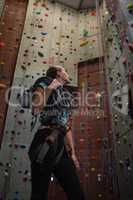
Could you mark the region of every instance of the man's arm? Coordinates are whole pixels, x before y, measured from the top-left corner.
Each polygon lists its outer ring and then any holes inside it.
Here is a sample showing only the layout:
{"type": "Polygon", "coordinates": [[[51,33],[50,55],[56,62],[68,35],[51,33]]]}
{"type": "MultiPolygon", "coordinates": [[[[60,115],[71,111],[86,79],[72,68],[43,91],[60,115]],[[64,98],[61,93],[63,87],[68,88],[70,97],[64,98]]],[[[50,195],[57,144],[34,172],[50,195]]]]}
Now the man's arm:
{"type": "Polygon", "coordinates": [[[54,90],[62,84],[56,79],[54,79],[51,84],[47,87],[46,88],[38,87],[33,94],[32,99],[32,114],[35,115],[39,114],[41,112],[43,108],[46,104],[49,97],[53,90],[54,90]]]}
{"type": "Polygon", "coordinates": [[[69,146],[71,150],[70,149],[71,153],[71,157],[74,162],[75,165],[77,169],[80,169],[80,165],[75,152],[74,142],[73,139],[72,132],[73,131],[69,130],[66,135],[66,138],[69,146]]]}
{"type": "Polygon", "coordinates": [[[74,143],[73,139],[72,132],[70,129],[66,134],[66,139],[70,149],[71,153],[72,154],[70,155],[75,154],[75,150],[74,143]]]}
{"type": "Polygon", "coordinates": [[[52,91],[52,89],[48,88],[44,89],[40,87],[38,87],[34,93],[32,99],[32,114],[34,115],[39,114],[42,110],[44,106],[45,106],[49,96],[50,96],[50,95],[52,91]]]}
{"type": "Polygon", "coordinates": [[[40,87],[38,87],[33,94],[32,99],[32,114],[35,115],[39,114],[41,111],[43,107],[44,103],[44,89],[40,87]]]}
{"type": "Polygon", "coordinates": [[[69,116],[67,124],[67,128],[66,139],[69,149],[69,150],[72,156],[72,154],[75,154],[75,148],[72,134],[72,129],[71,131],[72,127],[72,116],[70,112],[69,115],[69,116]]]}

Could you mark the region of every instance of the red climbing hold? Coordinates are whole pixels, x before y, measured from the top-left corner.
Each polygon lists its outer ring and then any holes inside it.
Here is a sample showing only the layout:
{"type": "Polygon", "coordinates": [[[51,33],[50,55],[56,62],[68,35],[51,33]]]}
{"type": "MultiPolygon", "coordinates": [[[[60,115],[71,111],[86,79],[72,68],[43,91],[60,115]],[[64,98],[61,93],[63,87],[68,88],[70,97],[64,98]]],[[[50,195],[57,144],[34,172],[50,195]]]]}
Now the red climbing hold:
{"type": "Polygon", "coordinates": [[[47,61],[43,61],[43,64],[47,64],[47,61]]]}
{"type": "Polygon", "coordinates": [[[38,4],[37,3],[33,3],[33,6],[37,6],[38,4]]]}
{"type": "Polygon", "coordinates": [[[92,11],[91,14],[91,16],[96,16],[96,11],[92,11]]]}
{"type": "Polygon", "coordinates": [[[92,155],[91,158],[92,160],[96,160],[96,156],[94,155],[92,155]]]}
{"type": "Polygon", "coordinates": [[[101,138],[97,138],[96,141],[97,144],[100,144],[101,142],[101,138]]]}
{"type": "Polygon", "coordinates": [[[14,148],[17,149],[18,148],[18,144],[14,144],[14,148]]]}
{"type": "Polygon", "coordinates": [[[0,48],[3,48],[5,46],[4,42],[0,42],[0,48]]]}
{"type": "Polygon", "coordinates": [[[125,65],[125,67],[128,63],[128,62],[127,58],[124,58],[123,61],[123,65],[125,65]]]}
{"type": "Polygon", "coordinates": [[[133,53],[133,43],[129,43],[128,46],[131,52],[132,51],[133,53]]]}
{"type": "Polygon", "coordinates": [[[44,4],[43,2],[42,7],[46,7],[45,2],[44,4]]]}
{"type": "Polygon", "coordinates": [[[23,182],[27,182],[28,180],[27,176],[26,178],[25,176],[23,179],[23,182]]]}
{"type": "Polygon", "coordinates": [[[131,82],[133,82],[133,72],[130,72],[129,77],[131,82]]]}

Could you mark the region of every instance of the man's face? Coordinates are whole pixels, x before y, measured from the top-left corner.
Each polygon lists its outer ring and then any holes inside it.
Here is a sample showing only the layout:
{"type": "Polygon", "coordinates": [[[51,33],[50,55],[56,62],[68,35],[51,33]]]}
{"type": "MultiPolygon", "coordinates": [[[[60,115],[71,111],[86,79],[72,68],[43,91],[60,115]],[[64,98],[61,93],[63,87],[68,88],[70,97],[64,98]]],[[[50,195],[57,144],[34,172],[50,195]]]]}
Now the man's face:
{"type": "Polygon", "coordinates": [[[69,75],[68,74],[63,67],[58,67],[61,69],[57,72],[60,77],[65,81],[69,81],[69,75]]]}

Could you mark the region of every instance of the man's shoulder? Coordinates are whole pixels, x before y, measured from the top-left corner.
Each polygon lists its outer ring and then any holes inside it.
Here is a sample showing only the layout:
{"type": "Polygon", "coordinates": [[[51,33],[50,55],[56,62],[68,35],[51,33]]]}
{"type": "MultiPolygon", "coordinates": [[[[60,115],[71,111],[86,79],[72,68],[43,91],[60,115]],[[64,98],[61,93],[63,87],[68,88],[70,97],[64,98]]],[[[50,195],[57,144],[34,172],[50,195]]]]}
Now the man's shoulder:
{"type": "Polygon", "coordinates": [[[43,82],[47,82],[47,77],[45,76],[41,76],[43,77],[38,77],[40,78],[36,79],[35,84],[38,83],[43,82]]]}
{"type": "Polygon", "coordinates": [[[41,76],[43,77],[40,77],[37,79],[36,80],[33,85],[32,84],[31,91],[37,90],[35,89],[38,87],[44,87],[49,85],[49,81],[47,77],[45,76],[41,76]]]}

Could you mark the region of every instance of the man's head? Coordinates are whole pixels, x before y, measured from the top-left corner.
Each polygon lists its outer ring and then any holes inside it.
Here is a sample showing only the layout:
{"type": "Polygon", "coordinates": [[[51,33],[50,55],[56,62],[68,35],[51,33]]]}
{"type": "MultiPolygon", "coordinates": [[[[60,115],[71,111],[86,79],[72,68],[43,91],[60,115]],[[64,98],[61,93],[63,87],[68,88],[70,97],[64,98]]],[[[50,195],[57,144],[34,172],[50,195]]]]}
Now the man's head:
{"type": "Polygon", "coordinates": [[[69,81],[69,75],[68,74],[62,66],[54,66],[56,67],[51,67],[47,70],[46,75],[47,76],[48,76],[54,79],[56,78],[57,79],[60,81],[67,82],[69,81]]]}

